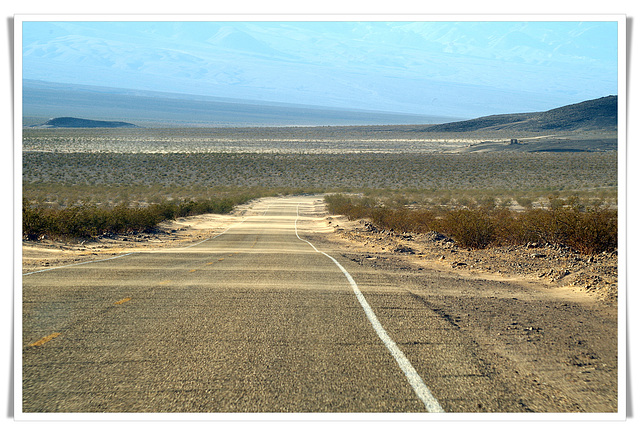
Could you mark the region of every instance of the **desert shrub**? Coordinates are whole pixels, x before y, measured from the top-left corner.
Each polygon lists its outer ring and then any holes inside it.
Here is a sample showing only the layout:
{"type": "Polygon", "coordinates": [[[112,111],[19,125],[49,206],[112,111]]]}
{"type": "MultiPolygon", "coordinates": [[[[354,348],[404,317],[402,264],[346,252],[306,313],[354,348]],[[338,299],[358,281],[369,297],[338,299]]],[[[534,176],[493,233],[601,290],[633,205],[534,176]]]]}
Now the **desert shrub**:
{"type": "Polygon", "coordinates": [[[412,230],[412,225],[409,218],[409,212],[403,208],[378,207],[371,210],[371,218],[374,225],[397,232],[408,232],[412,230]]]}
{"type": "Polygon", "coordinates": [[[452,238],[461,246],[476,249],[480,249],[486,247],[495,240],[496,228],[495,222],[485,210],[476,210],[461,209],[447,211],[443,218],[439,221],[438,230],[452,238]]]}
{"type": "Polygon", "coordinates": [[[435,229],[437,216],[433,211],[426,209],[419,209],[411,211],[411,212],[409,217],[411,221],[411,226],[410,231],[418,233],[426,233],[435,229]]]}
{"type": "Polygon", "coordinates": [[[575,214],[574,224],[569,235],[567,243],[575,249],[585,254],[591,255],[597,253],[617,250],[618,236],[617,213],[613,210],[598,208],[575,214]]]}
{"type": "Polygon", "coordinates": [[[157,215],[163,220],[167,220],[174,219],[178,216],[178,212],[177,214],[178,209],[177,205],[171,202],[165,201],[158,204],[154,204],[150,206],[151,211],[157,215]]]}
{"type": "Polygon", "coordinates": [[[574,196],[564,200],[557,197],[550,198],[548,209],[532,208],[519,213],[505,208],[493,207],[454,209],[445,209],[438,207],[411,209],[404,207],[382,206],[371,198],[364,199],[345,195],[332,195],[327,198],[331,213],[344,215],[351,219],[369,218],[378,228],[399,232],[425,233],[431,231],[438,231],[450,237],[464,248],[481,249],[491,245],[519,245],[533,242],[568,246],[586,255],[605,251],[612,252],[616,250],[618,241],[617,211],[601,206],[586,205],[574,196]]]}
{"type": "Polygon", "coordinates": [[[208,213],[226,214],[232,211],[233,207],[247,200],[245,196],[234,198],[224,198],[204,200],[192,200],[180,202],[165,202],[147,207],[132,207],[122,204],[113,207],[79,206],[58,209],[30,205],[28,201],[24,201],[22,210],[23,222],[23,237],[28,240],[36,240],[45,235],[52,238],[89,238],[108,233],[125,233],[150,231],[162,221],[179,217],[208,213]]]}
{"type": "Polygon", "coordinates": [[[342,194],[333,194],[325,196],[325,200],[327,204],[327,208],[330,214],[344,215],[350,220],[356,220],[368,217],[371,217],[371,211],[373,210],[375,203],[370,197],[355,197],[342,194]]]}
{"type": "Polygon", "coordinates": [[[97,229],[96,233],[90,235],[97,235],[100,231],[118,233],[148,231],[154,228],[163,218],[147,208],[133,208],[122,205],[113,208],[110,212],[106,213],[103,221],[105,226],[97,229]]]}
{"type": "Polygon", "coordinates": [[[50,226],[50,221],[47,215],[42,212],[42,209],[38,208],[33,208],[25,201],[23,201],[22,212],[23,236],[26,240],[35,240],[46,234],[50,226]]]}
{"type": "Polygon", "coordinates": [[[519,220],[522,230],[525,234],[527,239],[533,242],[547,243],[552,244],[562,243],[563,239],[562,235],[566,233],[566,229],[560,219],[559,221],[557,210],[549,209],[531,209],[522,214],[519,220]]]}
{"type": "Polygon", "coordinates": [[[542,209],[531,210],[523,214],[521,218],[523,230],[531,241],[565,245],[587,255],[605,251],[611,252],[617,250],[618,238],[617,211],[603,208],[591,208],[582,210],[578,207],[569,207],[565,206],[546,210],[542,209]]]}
{"type": "Polygon", "coordinates": [[[506,208],[500,208],[491,212],[490,217],[493,222],[494,232],[494,238],[492,243],[498,245],[515,245],[524,244],[530,241],[531,239],[521,224],[519,219],[521,215],[520,213],[514,212],[506,208]]]}
{"type": "Polygon", "coordinates": [[[224,214],[228,213],[234,208],[235,203],[232,199],[224,198],[223,199],[213,200],[191,200],[183,202],[177,205],[174,217],[180,217],[211,213],[224,214]]]}
{"type": "Polygon", "coordinates": [[[131,208],[124,206],[120,206],[109,209],[103,209],[96,207],[78,206],[61,209],[50,209],[39,207],[33,207],[25,206],[23,210],[23,235],[26,239],[33,240],[37,239],[44,235],[54,238],[89,238],[109,232],[114,233],[148,231],[158,224],[162,219],[159,215],[146,208],[131,208]]]}

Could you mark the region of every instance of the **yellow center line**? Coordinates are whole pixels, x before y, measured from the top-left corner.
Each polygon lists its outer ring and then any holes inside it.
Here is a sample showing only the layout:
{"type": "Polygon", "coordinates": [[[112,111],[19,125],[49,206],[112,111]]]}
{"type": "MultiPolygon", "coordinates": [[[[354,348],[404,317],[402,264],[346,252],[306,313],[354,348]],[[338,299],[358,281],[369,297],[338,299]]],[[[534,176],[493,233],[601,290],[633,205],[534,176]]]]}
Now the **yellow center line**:
{"type": "Polygon", "coordinates": [[[191,273],[196,272],[197,269],[191,269],[189,272],[191,273]]]}
{"type": "Polygon", "coordinates": [[[40,346],[53,339],[60,335],[60,333],[56,333],[53,333],[35,342],[30,344],[29,346],[40,346]]]}
{"type": "Polygon", "coordinates": [[[132,299],[131,297],[127,297],[127,298],[122,299],[114,303],[117,304],[122,304],[131,300],[132,299]]]}
{"type": "Polygon", "coordinates": [[[162,281],[157,284],[159,285],[165,285],[171,283],[171,280],[164,280],[166,281],[162,281]]]}
{"type": "Polygon", "coordinates": [[[209,265],[212,265],[214,263],[212,262],[209,262],[205,264],[209,265]]]}

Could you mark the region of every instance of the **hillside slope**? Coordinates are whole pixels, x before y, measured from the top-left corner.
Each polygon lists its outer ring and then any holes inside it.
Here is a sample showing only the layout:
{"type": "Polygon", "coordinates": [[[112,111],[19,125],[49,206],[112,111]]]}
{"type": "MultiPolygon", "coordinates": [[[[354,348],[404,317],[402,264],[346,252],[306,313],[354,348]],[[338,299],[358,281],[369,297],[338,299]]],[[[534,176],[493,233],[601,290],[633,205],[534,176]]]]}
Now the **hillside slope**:
{"type": "Polygon", "coordinates": [[[421,130],[425,132],[455,132],[488,131],[584,131],[602,130],[617,131],[617,96],[608,96],[541,112],[494,115],[463,121],[436,125],[427,127],[421,130]]]}

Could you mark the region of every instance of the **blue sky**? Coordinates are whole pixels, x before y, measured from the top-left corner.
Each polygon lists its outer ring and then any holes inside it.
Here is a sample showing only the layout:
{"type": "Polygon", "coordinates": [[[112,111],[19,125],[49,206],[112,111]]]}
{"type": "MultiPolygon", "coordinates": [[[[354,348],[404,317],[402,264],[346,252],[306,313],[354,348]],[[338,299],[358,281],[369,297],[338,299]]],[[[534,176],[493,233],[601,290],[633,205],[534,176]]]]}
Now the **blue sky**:
{"type": "Polygon", "coordinates": [[[405,21],[181,22],[130,22],[24,21],[22,30],[23,79],[224,97],[348,108],[463,117],[543,110],[617,93],[617,21],[477,21],[447,22],[405,21]]]}

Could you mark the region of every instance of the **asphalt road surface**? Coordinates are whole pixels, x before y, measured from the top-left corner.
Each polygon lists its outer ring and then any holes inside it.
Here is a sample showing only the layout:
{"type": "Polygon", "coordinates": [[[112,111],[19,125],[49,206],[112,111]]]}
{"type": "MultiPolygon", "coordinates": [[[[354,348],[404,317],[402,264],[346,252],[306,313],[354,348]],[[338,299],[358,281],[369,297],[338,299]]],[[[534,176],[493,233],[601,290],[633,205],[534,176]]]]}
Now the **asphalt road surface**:
{"type": "Polygon", "coordinates": [[[544,402],[544,397],[491,370],[477,346],[459,333],[454,323],[433,310],[411,290],[412,281],[349,262],[312,234],[323,206],[319,197],[291,197],[261,201],[240,220],[213,238],[191,246],[118,256],[110,259],[23,275],[22,409],[24,413],[73,412],[164,413],[378,412],[409,413],[442,412],[531,412],[526,403],[544,402]]]}

